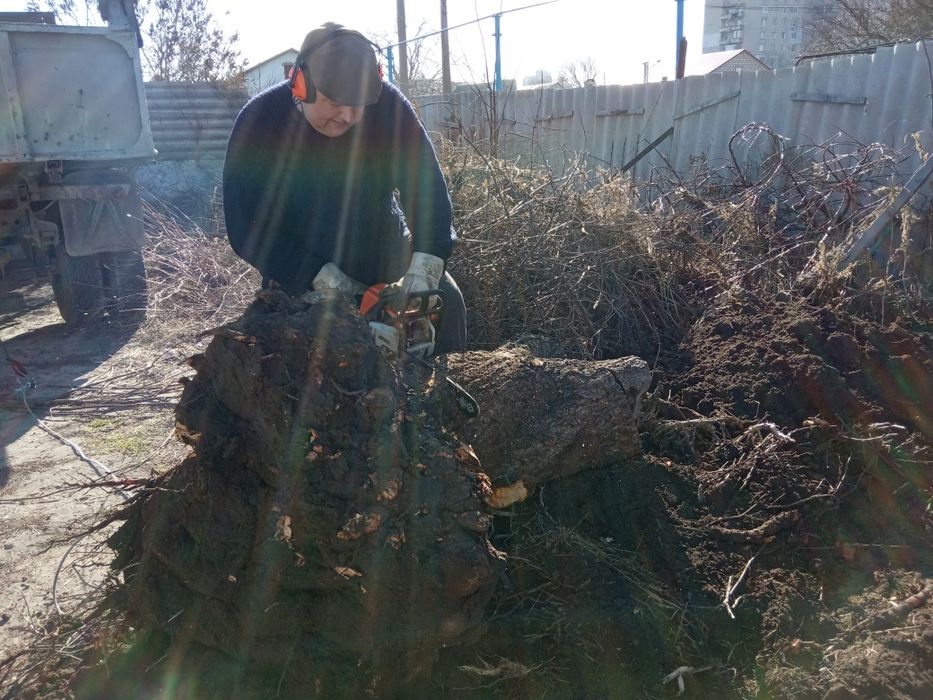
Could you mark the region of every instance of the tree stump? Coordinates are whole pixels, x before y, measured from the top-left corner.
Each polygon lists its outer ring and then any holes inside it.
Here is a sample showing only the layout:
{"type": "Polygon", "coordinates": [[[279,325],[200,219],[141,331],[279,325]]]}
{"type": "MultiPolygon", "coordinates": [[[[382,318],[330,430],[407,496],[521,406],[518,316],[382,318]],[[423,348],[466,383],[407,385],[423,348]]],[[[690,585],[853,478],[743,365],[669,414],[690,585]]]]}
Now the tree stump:
{"type": "MultiPolygon", "coordinates": [[[[404,684],[426,674],[440,648],[460,642],[476,632],[505,560],[488,542],[490,484],[472,450],[434,422],[421,420],[396,371],[373,346],[367,325],[340,295],[317,295],[307,304],[275,292],[263,292],[239,320],[217,330],[205,353],[191,359],[198,374],[186,386],[176,412],[179,433],[194,451],[151,492],[128,509],[126,522],[110,540],[117,553],[114,567],[124,572],[127,616],[134,628],[161,631],[172,638],[169,655],[183,663],[204,654],[230,661],[226,681],[261,675],[296,693],[320,692],[325,697],[354,697],[353,692],[404,684]]],[[[205,666],[190,675],[193,683],[206,683],[205,666]]]]}
{"type": "Polygon", "coordinates": [[[386,361],[372,342],[369,329],[350,300],[337,293],[317,294],[302,302],[277,291],[262,291],[240,319],[216,330],[206,352],[190,359],[197,375],[188,380],[176,411],[177,432],[193,452],[123,513],[126,523],[109,539],[126,582],[118,592],[131,626],[166,640],[171,677],[184,677],[189,696],[235,687],[242,696],[265,696],[271,684],[285,696],[313,693],[332,698],[407,691],[427,675],[440,649],[479,635],[486,605],[504,568],[505,557],[488,542],[493,510],[521,499],[543,482],[633,456],[639,448],[634,419],[648,382],[647,366],[635,358],[596,362],[538,358],[521,346],[449,357],[448,370],[480,399],[483,414],[471,421],[454,420],[445,382],[409,363],[386,361]]]}

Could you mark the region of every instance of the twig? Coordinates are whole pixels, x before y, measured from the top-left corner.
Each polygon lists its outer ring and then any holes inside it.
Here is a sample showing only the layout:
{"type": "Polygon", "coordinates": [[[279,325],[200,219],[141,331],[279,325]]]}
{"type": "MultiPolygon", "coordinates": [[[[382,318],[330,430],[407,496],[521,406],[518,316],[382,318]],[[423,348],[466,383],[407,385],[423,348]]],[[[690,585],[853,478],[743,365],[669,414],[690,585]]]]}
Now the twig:
{"type": "MultiPolygon", "coordinates": [[[[26,409],[42,430],[51,435],[72,449],[72,450],[77,457],[92,467],[99,477],[112,477],[113,473],[110,469],[100,462],[87,456],[78,444],[60,434],[49,426],[33,412],[27,399],[27,391],[28,387],[24,387],[22,392],[23,396],[23,403],[26,409]]],[[[129,497],[118,488],[115,493],[125,500],[129,497]]]]}
{"type": "Polygon", "coordinates": [[[733,577],[730,575],[726,585],[726,588],[722,603],[727,612],[732,619],[736,619],[733,610],[733,606],[738,604],[740,598],[733,600],[733,596],[735,592],[742,583],[758,553],[749,558],[739,575],[734,584],[732,583],[733,577]]]}
{"type": "Polygon", "coordinates": [[[933,584],[928,584],[924,589],[900,602],[892,605],[892,607],[864,620],[855,626],[856,630],[866,627],[876,631],[882,630],[889,626],[899,618],[924,605],[933,595],[933,584]]]}
{"type": "Polygon", "coordinates": [[[56,568],[52,584],[52,596],[54,605],[57,612],[61,615],[66,615],[59,604],[57,591],[59,579],[64,563],[73,550],[84,538],[89,533],[85,533],[75,539],[66,550],[60,560],[56,568]]]}
{"type": "Polygon", "coordinates": [[[722,528],[710,528],[709,531],[712,536],[745,544],[762,544],[766,543],[781,531],[795,525],[801,518],[799,511],[785,511],[776,515],[757,527],[747,530],[741,530],[722,528]]]}
{"type": "Polygon", "coordinates": [[[681,666],[665,676],[662,680],[662,684],[666,684],[673,680],[677,680],[678,690],[678,695],[683,694],[685,687],[684,676],[691,675],[712,669],[711,665],[701,667],[697,668],[688,666],[681,666]]]}

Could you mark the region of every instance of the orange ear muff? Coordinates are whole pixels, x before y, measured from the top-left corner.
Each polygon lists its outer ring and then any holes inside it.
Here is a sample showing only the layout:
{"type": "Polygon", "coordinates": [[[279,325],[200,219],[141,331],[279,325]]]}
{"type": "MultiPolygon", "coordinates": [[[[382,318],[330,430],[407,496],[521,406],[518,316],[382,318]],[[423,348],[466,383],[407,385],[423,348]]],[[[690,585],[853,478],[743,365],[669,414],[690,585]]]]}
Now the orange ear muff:
{"type": "Polygon", "coordinates": [[[306,82],[297,63],[292,68],[289,77],[289,83],[293,96],[301,102],[305,102],[307,99],[307,89],[306,82]]]}

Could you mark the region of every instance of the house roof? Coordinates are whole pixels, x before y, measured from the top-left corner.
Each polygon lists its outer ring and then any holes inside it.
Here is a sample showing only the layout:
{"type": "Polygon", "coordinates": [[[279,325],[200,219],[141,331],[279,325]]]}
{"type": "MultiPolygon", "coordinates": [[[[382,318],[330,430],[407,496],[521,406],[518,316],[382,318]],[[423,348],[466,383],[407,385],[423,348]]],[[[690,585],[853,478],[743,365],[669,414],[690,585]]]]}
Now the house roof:
{"type": "Polygon", "coordinates": [[[771,70],[768,66],[746,49],[735,49],[726,51],[703,53],[688,61],[686,75],[705,75],[714,72],[728,62],[744,54],[744,57],[750,59],[760,65],[760,70],[771,70]]]}
{"type": "Polygon", "coordinates": [[[259,69],[269,64],[280,62],[281,59],[292,54],[297,55],[298,51],[294,47],[280,52],[277,54],[255,64],[247,68],[245,72],[248,73],[259,69]]]}

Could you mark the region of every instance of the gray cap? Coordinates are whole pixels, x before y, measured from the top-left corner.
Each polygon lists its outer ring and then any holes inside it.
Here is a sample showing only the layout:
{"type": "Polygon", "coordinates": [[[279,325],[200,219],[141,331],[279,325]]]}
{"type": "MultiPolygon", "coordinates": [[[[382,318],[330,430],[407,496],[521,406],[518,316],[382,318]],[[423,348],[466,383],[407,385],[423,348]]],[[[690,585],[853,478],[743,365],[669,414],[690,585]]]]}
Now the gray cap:
{"type": "Polygon", "coordinates": [[[335,23],[328,23],[308,33],[299,51],[304,57],[310,79],[314,86],[334,102],[350,106],[370,105],[378,100],[382,87],[382,81],[373,45],[362,34],[335,23]]]}

